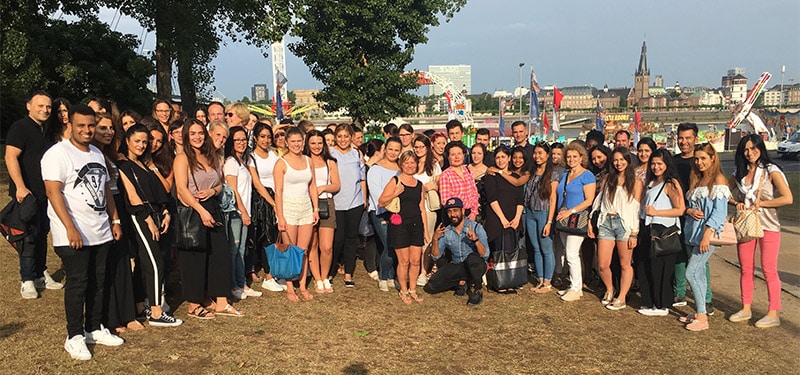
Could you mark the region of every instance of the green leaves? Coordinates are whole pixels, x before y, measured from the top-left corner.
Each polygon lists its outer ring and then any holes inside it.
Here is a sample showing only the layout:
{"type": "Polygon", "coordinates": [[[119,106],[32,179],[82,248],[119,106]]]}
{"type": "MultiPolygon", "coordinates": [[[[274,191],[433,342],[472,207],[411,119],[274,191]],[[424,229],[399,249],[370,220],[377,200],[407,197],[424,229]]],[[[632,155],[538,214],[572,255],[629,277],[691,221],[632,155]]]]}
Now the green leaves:
{"type": "Polygon", "coordinates": [[[368,120],[386,121],[397,116],[406,116],[417,102],[417,97],[409,92],[418,87],[415,77],[402,75],[413,59],[414,45],[427,42],[426,34],[430,27],[438,25],[441,17],[449,18],[464,4],[466,0],[364,0],[358,1],[294,0],[291,9],[300,9],[294,13],[295,24],[291,30],[291,35],[298,37],[300,41],[289,44],[290,50],[308,65],[313,76],[324,84],[325,88],[316,96],[318,100],[325,102],[324,110],[334,111],[344,108],[358,123],[364,123],[368,120]]]}

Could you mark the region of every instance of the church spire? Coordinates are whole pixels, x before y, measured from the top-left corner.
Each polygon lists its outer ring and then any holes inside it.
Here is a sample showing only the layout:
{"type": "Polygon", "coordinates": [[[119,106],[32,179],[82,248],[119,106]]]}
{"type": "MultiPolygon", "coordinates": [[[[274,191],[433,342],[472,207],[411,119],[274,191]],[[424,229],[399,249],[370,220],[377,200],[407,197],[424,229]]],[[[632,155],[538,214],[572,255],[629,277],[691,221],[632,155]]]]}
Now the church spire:
{"type": "Polygon", "coordinates": [[[649,77],[649,70],[647,67],[646,54],[647,50],[646,43],[644,40],[643,42],[639,63],[638,68],[636,72],[636,75],[648,75],[649,77]]]}

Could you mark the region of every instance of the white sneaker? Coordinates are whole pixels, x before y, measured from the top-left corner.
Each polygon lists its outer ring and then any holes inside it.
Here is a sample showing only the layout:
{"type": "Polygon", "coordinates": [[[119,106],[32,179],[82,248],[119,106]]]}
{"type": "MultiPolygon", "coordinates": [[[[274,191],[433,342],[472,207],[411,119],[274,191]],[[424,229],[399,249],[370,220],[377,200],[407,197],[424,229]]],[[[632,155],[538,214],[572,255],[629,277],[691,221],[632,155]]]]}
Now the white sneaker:
{"type": "Polygon", "coordinates": [[[85,339],[83,335],[78,335],[71,338],[67,338],[64,345],[65,350],[70,354],[71,358],[79,360],[89,360],[93,357],[86,345],[85,339]]]}
{"type": "Polygon", "coordinates": [[[25,281],[21,283],[21,287],[20,291],[23,299],[35,299],[39,297],[34,281],[25,281]]]}
{"type": "Polygon", "coordinates": [[[426,277],[425,273],[420,273],[416,282],[417,286],[424,286],[427,284],[428,280],[427,275],[426,277]]]}
{"type": "Polygon", "coordinates": [[[85,342],[88,344],[96,344],[108,346],[118,346],[123,344],[124,340],[118,336],[111,333],[108,329],[101,325],[100,329],[90,332],[85,332],[85,342]]]}
{"type": "Polygon", "coordinates": [[[569,289],[566,293],[561,296],[561,300],[569,302],[571,302],[579,300],[582,296],[582,291],[578,291],[571,289],[569,289]]]}
{"type": "Polygon", "coordinates": [[[389,290],[388,284],[387,280],[379,280],[379,283],[378,283],[380,291],[388,292],[389,290]]]}
{"type": "Polygon", "coordinates": [[[668,316],[669,314],[669,309],[665,308],[661,309],[658,309],[654,308],[653,311],[654,316],[668,316]]]}
{"type": "Polygon", "coordinates": [[[274,278],[272,279],[267,279],[262,282],[262,288],[272,292],[280,292],[284,291],[285,287],[283,287],[277,283],[275,279],[274,278]]]}
{"type": "Polygon", "coordinates": [[[64,287],[62,283],[58,282],[55,281],[48,272],[46,269],[43,273],[44,277],[44,285],[46,289],[55,290],[61,289],[64,287]]]}
{"type": "Polygon", "coordinates": [[[263,293],[259,291],[257,291],[251,288],[246,288],[248,289],[243,289],[243,296],[252,297],[258,297],[262,296],[263,293]]]}
{"type": "Polygon", "coordinates": [[[231,293],[234,299],[243,300],[247,298],[247,296],[243,291],[242,289],[238,288],[233,290],[232,291],[231,293]]]}

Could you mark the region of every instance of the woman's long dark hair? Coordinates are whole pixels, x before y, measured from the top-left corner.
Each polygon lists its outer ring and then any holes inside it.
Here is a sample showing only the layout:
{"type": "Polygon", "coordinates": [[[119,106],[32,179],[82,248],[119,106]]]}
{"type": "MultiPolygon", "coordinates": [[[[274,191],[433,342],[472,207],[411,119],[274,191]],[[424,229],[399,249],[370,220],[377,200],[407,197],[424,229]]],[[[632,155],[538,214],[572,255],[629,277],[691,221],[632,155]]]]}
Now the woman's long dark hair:
{"type": "Polygon", "coordinates": [[[61,141],[62,135],[66,127],[59,118],[59,106],[64,105],[69,112],[71,104],[66,98],[57,98],[53,100],[51,107],[52,109],[49,119],[46,121],[44,129],[44,136],[48,145],[53,145],[61,141]]]}
{"type": "Polygon", "coordinates": [[[511,149],[511,157],[509,161],[510,170],[515,167],[512,160],[515,153],[520,153],[523,157],[523,165],[517,170],[513,170],[521,176],[526,173],[531,173],[533,163],[531,159],[527,154],[523,148],[519,146],[516,146],[511,149]]]}
{"type": "Polygon", "coordinates": [[[138,157],[138,160],[145,164],[151,159],[151,155],[150,144],[152,138],[148,129],[144,125],[138,124],[134,124],[125,132],[123,141],[120,144],[119,148],[119,152],[128,158],[128,153],[127,140],[136,133],[145,133],[147,136],[148,143],[142,155],[138,157]]]}
{"type": "Polygon", "coordinates": [[[228,157],[232,157],[241,165],[247,165],[250,156],[249,149],[246,147],[240,158],[236,155],[234,148],[235,142],[233,138],[235,133],[242,132],[245,134],[245,138],[247,141],[247,132],[245,128],[241,126],[234,126],[229,129],[230,136],[228,137],[224,146],[224,157],[226,161],[228,157]]]}
{"type": "Polygon", "coordinates": [[[220,160],[219,156],[213,145],[208,132],[206,128],[201,121],[194,119],[187,119],[183,125],[182,131],[183,147],[184,152],[186,155],[191,172],[192,171],[200,170],[201,168],[194,151],[189,138],[189,129],[195,124],[201,127],[204,135],[203,143],[199,150],[201,154],[205,156],[213,170],[218,171],[220,170],[219,166],[220,160]]]}
{"type": "Polygon", "coordinates": [[[735,154],[735,169],[734,176],[737,181],[741,181],[747,174],[751,165],[744,156],[745,146],[748,141],[752,143],[754,147],[760,151],[760,156],[756,163],[757,167],[766,168],[771,164],[778,166],[771,161],[764,142],[760,135],[756,134],[749,134],[749,135],[742,137],[737,146],[735,154]]]}
{"type": "Polygon", "coordinates": [[[172,142],[167,141],[168,137],[164,128],[157,122],[149,126],[146,126],[149,132],[158,131],[163,137],[162,147],[152,154],[152,163],[156,166],[163,176],[168,176],[171,172],[174,159],[174,151],[172,147],[172,142]]]}
{"type": "MultiPolygon", "coordinates": [[[[633,194],[636,179],[634,169],[632,165],[631,154],[627,147],[618,147],[613,150],[612,155],[620,153],[626,161],[627,165],[624,171],[624,180],[623,187],[630,198],[633,194]]],[[[613,202],[614,193],[617,186],[617,180],[620,172],[615,168],[609,165],[613,163],[613,160],[607,160],[606,165],[607,175],[606,177],[605,188],[609,201],[613,202]]]]}
{"type": "Polygon", "coordinates": [[[321,155],[324,161],[326,162],[330,160],[336,162],[336,159],[331,155],[328,147],[326,141],[325,143],[324,134],[327,133],[334,134],[329,129],[325,129],[325,131],[321,131],[313,129],[306,133],[303,154],[307,156],[311,157],[312,155],[309,145],[310,139],[312,137],[322,137],[322,148],[321,155]]]}
{"type": "Polygon", "coordinates": [[[376,152],[380,151],[384,144],[383,140],[377,138],[373,138],[368,141],[363,143],[359,148],[362,154],[369,158],[373,156],[376,152]]]}
{"type": "Polygon", "coordinates": [[[431,143],[429,138],[421,134],[417,134],[412,141],[412,150],[415,143],[420,142],[424,144],[426,149],[425,159],[423,167],[423,171],[429,176],[433,175],[435,161],[434,158],[433,152],[431,147],[431,143]]]}
{"type": "Polygon", "coordinates": [[[607,171],[611,168],[609,166],[612,153],[612,150],[606,146],[601,144],[596,146],[588,151],[589,164],[591,172],[597,176],[600,172],[607,171]],[[597,168],[591,160],[592,159],[591,155],[594,151],[598,151],[603,153],[606,157],[606,165],[602,168],[597,168]]]}
{"type": "MultiPolygon", "coordinates": [[[[657,179],[651,168],[653,158],[658,158],[662,159],[666,167],[663,176],[664,183],[676,181],[676,182],[680,183],[680,179],[678,174],[676,165],[670,151],[664,148],[660,148],[653,151],[647,165],[647,173],[645,186],[648,186],[657,179]]],[[[675,188],[681,189],[680,185],[675,188]]]]}
{"type": "MultiPolygon", "coordinates": [[[[537,142],[534,146],[534,153],[536,148],[539,148],[543,150],[547,153],[547,157],[545,161],[545,169],[538,183],[538,190],[540,199],[547,200],[550,198],[552,187],[551,183],[554,166],[551,157],[551,150],[549,145],[545,142],[537,142]]],[[[537,169],[539,165],[534,165],[533,170],[537,169]]]]}

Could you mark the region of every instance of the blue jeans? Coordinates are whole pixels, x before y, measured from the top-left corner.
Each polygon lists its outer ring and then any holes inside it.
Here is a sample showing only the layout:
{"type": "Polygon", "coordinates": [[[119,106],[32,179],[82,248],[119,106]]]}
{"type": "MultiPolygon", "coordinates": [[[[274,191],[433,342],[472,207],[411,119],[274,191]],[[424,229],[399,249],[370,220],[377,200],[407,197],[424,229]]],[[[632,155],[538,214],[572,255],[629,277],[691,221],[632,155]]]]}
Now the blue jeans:
{"type": "Polygon", "coordinates": [[[370,211],[369,215],[372,223],[375,234],[379,241],[380,246],[379,247],[380,254],[379,259],[379,279],[383,280],[396,279],[396,266],[395,253],[393,249],[389,247],[388,242],[388,215],[391,215],[388,212],[377,216],[374,211],[370,211]]]}
{"type": "Polygon", "coordinates": [[[686,277],[692,289],[696,305],[696,310],[698,314],[706,314],[706,303],[711,302],[706,300],[706,294],[705,292],[708,288],[709,281],[706,274],[706,268],[708,260],[715,250],[715,246],[710,246],[709,250],[704,253],[700,253],[698,245],[692,245],[688,264],[686,268],[686,277]]]}
{"type": "Polygon", "coordinates": [[[248,227],[243,225],[241,216],[238,212],[235,211],[226,213],[228,225],[228,240],[232,263],[231,284],[233,288],[242,288],[245,286],[244,255],[246,246],[248,227]]]}
{"type": "Polygon", "coordinates": [[[555,260],[553,246],[552,234],[546,237],[541,236],[544,227],[548,220],[548,210],[527,210],[525,216],[525,228],[529,237],[531,245],[533,246],[533,254],[534,262],[538,277],[543,281],[551,281],[554,272],[555,260]]]}
{"type": "Polygon", "coordinates": [[[619,216],[607,216],[604,222],[597,227],[597,238],[599,239],[620,242],[628,242],[628,233],[622,224],[622,222],[619,216]]]}

